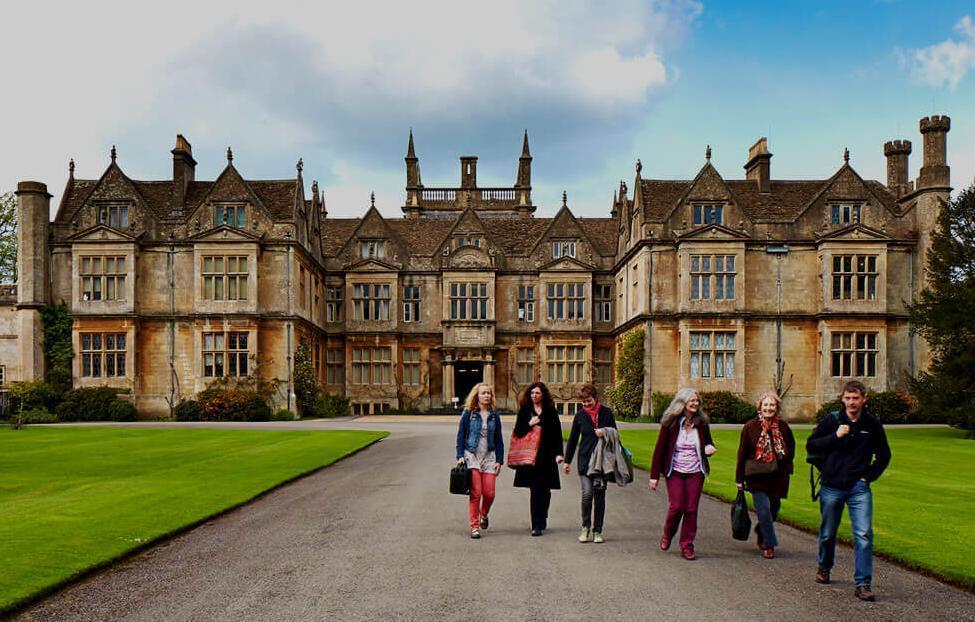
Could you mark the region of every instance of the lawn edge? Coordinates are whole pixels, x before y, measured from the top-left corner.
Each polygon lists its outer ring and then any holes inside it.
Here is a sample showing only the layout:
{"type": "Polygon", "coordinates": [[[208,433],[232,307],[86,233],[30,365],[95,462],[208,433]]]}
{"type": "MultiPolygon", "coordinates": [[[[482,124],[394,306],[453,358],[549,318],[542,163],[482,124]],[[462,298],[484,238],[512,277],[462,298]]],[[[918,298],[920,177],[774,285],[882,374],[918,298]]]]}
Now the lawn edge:
{"type": "Polygon", "coordinates": [[[254,502],[279,489],[334,465],[358,453],[387,438],[391,433],[387,431],[363,430],[348,430],[353,431],[375,432],[381,435],[364,445],[338,457],[327,464],[299,473],[264,490],[247,499],[151,539],[113,557],[97,563],[74,574],[60,581],[22,598],[6,606],[0,606],[0,620],[10,619],[15,615],[23,612],[31,606],[48,597],[65,590],[121,562],[134,557],[150,549],[173,539],[200,526],[205,523],[223,516],[254,502]]]}

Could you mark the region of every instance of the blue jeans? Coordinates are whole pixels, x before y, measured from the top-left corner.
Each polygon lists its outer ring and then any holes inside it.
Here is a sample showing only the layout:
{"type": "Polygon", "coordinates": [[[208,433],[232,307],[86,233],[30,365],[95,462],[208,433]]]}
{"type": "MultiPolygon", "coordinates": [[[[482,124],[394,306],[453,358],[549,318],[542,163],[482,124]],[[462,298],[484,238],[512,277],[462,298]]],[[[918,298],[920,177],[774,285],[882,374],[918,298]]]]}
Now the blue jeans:
{"type": "Polygon", "coordinates": [[[820,505],[822,521],[819,533],[819,544],[818,563],[820,568],[830,570],[833,565],[837,530],[842,516],[844,505],[849,507],[851,527],[854,541],[854,561],[855,565],[854,580],[857,587],[871,585],[872,573],[872,495],[869,484],[859,480],[854,486],[848,489],[839,489],[826,486],[821,486],[820,505]]]}
{"type": "Polygon", "coordinates": [[[765,492],[756,492],[752,492],[754,507],[757,517],[756,533],[758,533],[765,548],[774,548],[778,546],[773,524],[777,517],[781,506],[781,499],[775,497],[771,497],[765,492]]]}

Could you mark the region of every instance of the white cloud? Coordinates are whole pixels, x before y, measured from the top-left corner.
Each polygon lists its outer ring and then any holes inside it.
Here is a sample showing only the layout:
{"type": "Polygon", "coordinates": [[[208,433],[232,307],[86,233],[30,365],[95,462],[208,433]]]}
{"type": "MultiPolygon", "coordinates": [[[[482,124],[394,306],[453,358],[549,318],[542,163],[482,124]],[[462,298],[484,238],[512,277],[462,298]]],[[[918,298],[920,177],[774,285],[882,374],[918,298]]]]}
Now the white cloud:
{"type": "MultiPolygon", "coordinates": [[[[470,148],[489,152],[498,141],[510,141],[516,157],[522,126],[554,146],[568,128],[584,142],[613,122],[619,126],[638,116],[653,94],[677,75],[665,57],[701,12],[701,4],[690,0],[619,0],[613,3],[571,0],[526,3],[512,0],[476,4],[444,0],[392,3],[332,1],[312,4],[290,1],[187,2],[143,3],[97,1],[52,7],[42,3],[18,3],[5,10],[5,23],[20,25],[6,30],[0,44],[6,86],[4,148],[0,154],[0,190],[12,188],[18,179],[40,179],[57,196],[66,177],[68,157],[78,160],[77,176],[96,177],[105,169],[109,146],[118,142],[120,165],[134,178],[163,178],[169,175],[168,151],[178,130],[192,140],[203,178],[220,169],[225,145],[233,143],[240,165],[254,177],[291,175],[298,155],[305,156],[307,178],[323,173],[323,186],[335,197],[355,197],[365,188],[401,176],[403,136],[408,126],[429,128],[418,148],[434,153],[439,142],[468,140],[450,145],[451,154],[470,148]],[[352,180],[350,171],[368,178],[352,180]]],[[[360,213],[361,201],[348,209],[360,213]]]]}
{"type": "Polygon", "coordinates": [[[960,40],[949,39],[925,48],[913,51],[909,58],[912,78],[919,83],[938,87],[946,85],[952,89],[956,88],[969,71],[975,68],[975,23],[970,16],[965,15],[955,25],[955,30],[962,36],[960,40]]]}

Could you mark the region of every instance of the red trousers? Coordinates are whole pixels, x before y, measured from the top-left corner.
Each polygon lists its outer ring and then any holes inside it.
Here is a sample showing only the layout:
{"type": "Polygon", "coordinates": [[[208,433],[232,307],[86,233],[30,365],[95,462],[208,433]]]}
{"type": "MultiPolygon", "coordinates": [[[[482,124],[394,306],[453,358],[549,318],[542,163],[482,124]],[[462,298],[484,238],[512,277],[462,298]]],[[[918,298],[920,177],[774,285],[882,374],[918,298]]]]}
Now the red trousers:
{"type": "Polygon", "coordinates": [[[698,508],[704,481],[703,473],[686,474],[675,471],[666,479],[668,494],[669,506],[664,527],[664,534],[671,540],[677,532],[678,524],[682,522],[679,543],[681,549],[692,548],[697,530],[697,520],[698,508]]]}
{"type": "Polygon", "coordinates": [[[469,513],[470,525],[472,529],[479,527],[479,517],[482,515],[487,516],[491,506],[495,498],[495,485],[497,474],[493,472],[482,472],[473,468],[471,471],[471,491],[469,497],[469,513]]]}

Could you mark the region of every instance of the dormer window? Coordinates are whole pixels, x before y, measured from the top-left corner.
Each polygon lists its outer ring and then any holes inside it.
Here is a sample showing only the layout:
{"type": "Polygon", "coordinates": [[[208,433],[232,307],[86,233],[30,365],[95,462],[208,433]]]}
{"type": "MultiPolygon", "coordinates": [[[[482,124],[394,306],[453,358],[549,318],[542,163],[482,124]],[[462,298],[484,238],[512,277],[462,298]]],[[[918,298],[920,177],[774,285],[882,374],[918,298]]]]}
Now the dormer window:
{"type": "Polygon", "coordinates": [[[129,225],[128,210],[128,206],[120,205],[109,205],[100,207],[98,211],[98,223],[115,228],[127,228],[129,225]]]}
{"type": "Polygon", "coordinates": [[[214,210],[214,226],[224,225],[235,228],[246,228],[246,207],[242,206],[216,206],[214,210]]]}
{"type": "Polygon", "coordinates": [[[361,240],[359,243],[359,257],[365,259],[380,259],[386,256],[385,240],[361,240]]]}
{"type": "Polygon", "coordinates": [[[576,240],[557,240],[552,242],[552,251],[553,259],[557,259],[563,257],[569,257],[576,258],[576,240]]]}
{"type": "Polygon", "coordinates": [[[861,204],[857,203],[835,204],[830,205],[831,224],[848,224],[861,222],[861,204]]]}
{"type": "Polygon", "coordinates": [[[692,221],[694,225],[723,224],[723,205],[717,204],[695,204],[692,208],[692,221]]]}
{"type": "Polygon", "coordinates": [[[454,249],[466,246],[472,246],[480,248],[482,246],[482,242],[481,238],[475,235],[465,235],[454,238],[454,249]]]}

